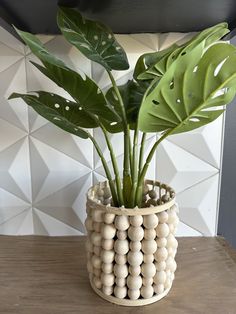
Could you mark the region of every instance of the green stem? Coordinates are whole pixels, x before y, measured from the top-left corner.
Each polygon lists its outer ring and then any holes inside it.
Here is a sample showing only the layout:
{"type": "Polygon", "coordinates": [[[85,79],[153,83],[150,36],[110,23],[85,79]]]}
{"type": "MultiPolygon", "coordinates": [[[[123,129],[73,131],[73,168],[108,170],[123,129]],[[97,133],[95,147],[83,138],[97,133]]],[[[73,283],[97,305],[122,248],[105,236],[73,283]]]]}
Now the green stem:
{"type": "Polygon", "coordinates": [[[113,149],[112,145],[108,136],[108,134],[105,128],[101,122],[99,122],[99,124],[104,134],[104,135],[108,148],[109,149],[112,163],[115,176],[116,186],[118,199],[119,205],[120,206],[124,205],[124,202],[122,193],[121,182],[118,167],[115,155],[113,149]]]}
{"type": "Polygon", "coordinates": [[[100,148],[94,137],[88,132],[88,136],[92,142],[98,154],[101,159],[101,161],[103,165],[107,178],[108,179],[111,192],[112,196],[113,204],[115,207],[119,206],[117,198],[116,191],[109,168],[105,159],[103,155],[103,153],[100,148]]]}
{"type": "Polygon", "coordinates": [[[134,132],[133,145],[133,155],[132,172],[133,176],[132,177],[132,185],[131,200],[130,205],[131,203],[131,207],[134,207],[135,199],[135,193],[137,185],[138,175],[138,136],[139,132],[137,126],[136,127],[134,132]]]}
{"type": "MultiPolygon", "coordinates": [[[[141,205],[142,190],[145,176],[149,165],[149,159],[148,161],[149,155],[146,161],[145,168],[143,171],[141,170],[143,161],[144,147],[146,136],[146,135],[147,134],[143,133],[141,145],[140,150],[139,162],[138,175],[138,181],[135,185],[135,189],[133,197],[134,199],[134,206],[136,205],[140,207],[141,205]]],[[[145,99],[153,86],[158,82],[159,78],[157,76],[150,84],[144,94],[142,98],[141,104],[140,108],[141,107],[145,99]]],[[[150,159],[152,159],[152,157],[155,151],[155,148],[153,154],[151,153],[150,159]]],[[[138,122],[137,122],[136,128],[138,131],[138,122]]],[[[138,121],[139,119],[136,120],[138,121]]]]}
{"type": "Polygon", "coordinates": [[[117,86],[114,78],[111,72],[107,71],[111,81],[119,103],[121,111],[123,124],[124,128],[124,152],[123,173],[123,188],[124,204],[127,205],[127,200],[130,182],[130,169],[129,146],[130,136],[129,132],[129,128],[126,115],[124,103],[119,90],[117,86]]]}
{"type": "Polygon", "coordinates": [[[144,150],[146,138],[146,133],[143,133],[142,136],[140,149],[139,160],[139,164],[138,177],[140,176],[143,164],[144,150]]]}
{"type": "Polygon", "coordinates": [[[132,147],[131,138],[129,134],[129,160],[130,164],[131,176],[131,180],[133,177],[133,170],[132,166],[133,162],[133,156],[132,147]]]}
{"type": "Polygon", "coordinates": [[[135,199],[135,204],[140,207],[141,206],[142,196],[142,191],[144,183],[145,176],[150,163],[157,148],[160,143],[168,136],[174,131],[174,129],[170,129],[170,130],[164,133],[162,137],[160,137],[158,141],[155,142],[151,150],[148,155],[145,163],[139,176],[136,192],[135,199]]]}

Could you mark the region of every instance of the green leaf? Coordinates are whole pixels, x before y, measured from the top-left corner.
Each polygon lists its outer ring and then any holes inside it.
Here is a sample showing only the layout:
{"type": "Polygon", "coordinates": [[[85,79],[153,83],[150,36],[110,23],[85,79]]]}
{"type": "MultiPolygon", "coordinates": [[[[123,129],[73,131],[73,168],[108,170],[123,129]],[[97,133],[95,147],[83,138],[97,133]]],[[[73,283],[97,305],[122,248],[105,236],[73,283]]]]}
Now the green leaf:
{"type": "Polygon", "coordinates": [[[37,95],[26,94],[22,94],[14,93],[8,99],[21,98],[39,114],[49,121],[66,131],[73,134],[85,139],[88,138],[87,132],[80,128],[82,127],[87,128],[93,128],[98,126],[96,122],[76,103],[72,101],[66,99],[56,94],[41,91],[33,92],[37,95]]]}
{"type": "MultiPolygon", "coordinates": [[[[140,56],[135,66],[134,73],[134,78],[144,80],[153,79],[153,74],[148,72],[152,67],[160,61],[162,60],[164,61],[167,56],[178,48],[178,45],[174,44],[169,47],[169,48],[159,51],[151,53],[147,53],[140,56]]],[[[163,74],[161,71],[160,76],[163,74]]]]}
{"type": "Polygon", "coordinates": [[[200,44],[202,48],[202,52],[210,45],[221,38],[229,32],[227,23],[221,23],[212,27],[205,29],[183,45],[179,46],[175,44],[165,50],[150,54],[145,54],[140,57],[135,68],[135,77],[141,80],[153,79],[156,77],[162,77],[167,70],[171,65],[174,62],[186,54],[190,52],[200,44]]]}
{"type": "Polygon", "coordinates": [[[60,7],[58,13],[57,19],[58,25],[64,37],[82,53],[91,60],[96,62],[100,64],[108,70],[125,70],[129,68],[127,57],[123,49],[116,40],[111,30],[106,26],[99,22],[86,19],[76,10],[64,7],[60,7]]]}
{"type": "Polygon", "coordinates": [[[17,30],[18,33],[25,42],[30,48],[31,50],[40,60],[43,63],[44,67],[36,63],[32,62],[42,73],[48,77],[53,81],[60,87],[67,91],[71,96],[84,110],[103,118],[109,121],[118,121],[121,119],[117,115],[112,107],[107,103],[105,98],[101,90],[94,81],[84,74],[80,74],[67,67],[65,63],[61,60],[49,53],[43,45],[38,39],[38,38],[31,34],[17,30]]]}
{"type": "MultiPolygon", "coordinates": [[[[125,84],[118,87],[124,103],[127,119],[129,125],[132,130],[137,122],[138,113],[144,93],[149,85],[149,82],[137,82],[130,80],[125,84]]],[[[121,116],[121,113],[119,103],[113,87],[112,87],[106,92],[106,97],[108,101],[114,108],[117,113],[121,116]]],[[[111,123],[104,121],[104,125],[110,133],[117,133],[123,131],[123,126],[122,122],[113,122],[111,123]]]]}
{"type": "Polygon", "coordinates": [[[139,128],[144,132],[157,132],[170,130],[172,134],[186,132],[205,125],[214,120],[225,110],[218,106],[225,105],[232,101],[235,95],[236,89],[235,85],[236,81],[236,47],[225,43],[218,43],[213,45],[205,52],[203,56],[201,54],[202,48],[199,46],[192,51],[176,61],[167,71],[153,91],[147,96],[140,109],[139,116],[139,128]]]}

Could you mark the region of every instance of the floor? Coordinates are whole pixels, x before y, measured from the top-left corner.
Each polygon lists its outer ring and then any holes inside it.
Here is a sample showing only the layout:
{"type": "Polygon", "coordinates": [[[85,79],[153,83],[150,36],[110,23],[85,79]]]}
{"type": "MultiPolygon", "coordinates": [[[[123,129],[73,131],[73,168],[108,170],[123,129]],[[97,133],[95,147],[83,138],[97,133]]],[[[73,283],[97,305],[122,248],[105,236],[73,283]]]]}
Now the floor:
{"type": "Polygon", "coordinates": [[[217,238],[179,238],[179,248],[177,256],[178,267],[174,284],[168,296],[154,304],[136,308],[123,307],[111,304],[102,299],[93,292],[89,285],[86,269],[85,247],[85,237],[38,237],[34,236],[16,237],[0,236],[0,314],[12,314],[88,314],[92,313],[101,314],[133,314],[153,314],[175,314],[180,313],[193,314],[197,313],[206,314],[236,314],[236,252],[229,247],[223,239],[217,238]]]}

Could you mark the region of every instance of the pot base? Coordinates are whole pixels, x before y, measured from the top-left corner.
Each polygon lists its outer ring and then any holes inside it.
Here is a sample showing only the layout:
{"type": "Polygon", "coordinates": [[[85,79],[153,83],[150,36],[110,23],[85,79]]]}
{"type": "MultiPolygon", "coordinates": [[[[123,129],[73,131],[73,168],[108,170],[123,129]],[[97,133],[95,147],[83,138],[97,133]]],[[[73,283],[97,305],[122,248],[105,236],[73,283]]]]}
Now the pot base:
{"type": "Polygon", "coordinates": [[[148,299],[139,299],[135,300],[125,299],[120,299],[116,297],[109,295],[104,294],[101,290],[96,288],[93,283],[91,279],[90,280],[90,284],[93,290],[102,298],[110,302],[118,305],[127,306],[142,306],[146,305],[151,304],[160,300],[166,296],[170,290],[171,288],[171,286],[162,293],[154,296],[148,299]]]}

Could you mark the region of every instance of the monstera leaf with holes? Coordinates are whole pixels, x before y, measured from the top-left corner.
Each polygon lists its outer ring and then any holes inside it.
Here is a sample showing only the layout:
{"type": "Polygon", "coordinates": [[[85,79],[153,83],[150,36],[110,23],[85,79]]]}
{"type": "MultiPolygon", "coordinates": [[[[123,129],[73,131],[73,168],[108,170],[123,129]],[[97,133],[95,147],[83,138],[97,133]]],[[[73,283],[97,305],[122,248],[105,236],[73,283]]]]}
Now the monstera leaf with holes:
{"type": "Polygon", "coordinates": [[[15,93],[12,94],[9,99],[21,98],[40,115],[59,127],[64,130],[70,133],[78,136],[82,138],[88,138],[88,132],[81,128],[94,128],[99,127],[97,123],[82,107],[73,101],[64,98],[56,94],[46,92],[42,91],[38,91],[34,93],[37,95],[27,94],[27,95],[15,93]]]}
{"type": "Polygon", "coordinates": [[[129,66],[125,52],[116,40],[111,30],[106,26],[98,22],[86,19],[76,10],[60,7],[57,18],[59,28],[67,41],[74,46],[91,61],[99,63],[107,73],[112,85],[106,93],[89,77],[85,73],[77,72],[69,67],[61,60],[49,52],[36,36],[22,31],[16,30],[35,56],[39,59],[40,63],[31,62],[38,70],[65,91],[65,97],[49,92],[43,91],[31,92],[27,94],[12,93],[10,99],[21,98],[40,115],[65,131],[85,139],[90,138],[100,158],[108,180],[114,206],[121,206],[130,207],[141,206],[145,176],[150,162],[159,143],[169,135],[189,131],[202,126],[216,119],[224,110],[224,105],[229,103],[235,95],[236,89],[236,49],[227,43],[215,43],[228,32],[227,24],[222,23],[203,31],[181,46],[175,44],[165,50],[142,55],[137,62],[132,80],[121,86],[117,86],[111,70],[127,70],[129,66]],[[117,163],[109,133],[117,133],[123,131],[124,137],[123,181],[121,180],[117,163]],[[101,127],[110,155],[114,178],[97,140],[87,129],[101,127]],[[148,154],[145,163],[143,162],[145,147],[146,132],[162,132],[148,154]],[[142,138],[139,151],[139,131],[143,131],[142,138]],[[134,130],[132,138],[130,134],[130,130],[134,130]]]}
{"type": "Polygon", "coordinates": [[[139,129],[145,132],[157,132],[164,131],[173,134],[186,132],[202,126],[216,119],[224,110],[222,106],[231,102],[235,95],[236,89],[236,50],[234,46],[224,43],[218,43],[213,45],[203,54],[200,46],[173,63],[162,78],[157,86],[146,98],[141,107],[139,114],[139,129]]]}
{"type": "Polygon", "coordinates": [[[68,67],[66,65],[64,62],[48,52],[46,49],[38,39],[37,37],[29,33],[17,30],[18,33],[25,42],[30,48],[34,55],[36,55],[43,64],[44,66],[38,64],[33,62],[31,63],[35,66],[45,75],[53,81],[60,87],[64,89],[83,109],[85,111],[91,115],[96,115],[104,119],[112,122],[120,120],[119,116],[109,104],[106,100],[101,90],[94,81],[84,74],[81,75],[68,67]]]}
{"type": "Polygon", "coordinates": [[[100,64],[109,71],[112,70],[125,70],[129,68],[127,57],[123,49],[116,40],[111,30],[106,26],[99,22],[93,21],[85,18],[77,11],[69,8],[61,7],[59,9],[57,21],[60,29],[65,38],[89,59],[96,62],[100,64]]]}
{"type": "Polygon", "coordinates": [[[187,53],[191,52],[194,49],[199,45],[201,46],[203,51],[210,45],[218,40],[228,33],[229,31],[227,23],[221,23],[212,27],[205,29],[183,45],[179,46],[175,44],[164,50],[152,53],[148,53],[143,55],[138,59],[134,72],[134,78],[140,80],[149,80],[161,78],[170,66],[177,60],[187,53]]]}

